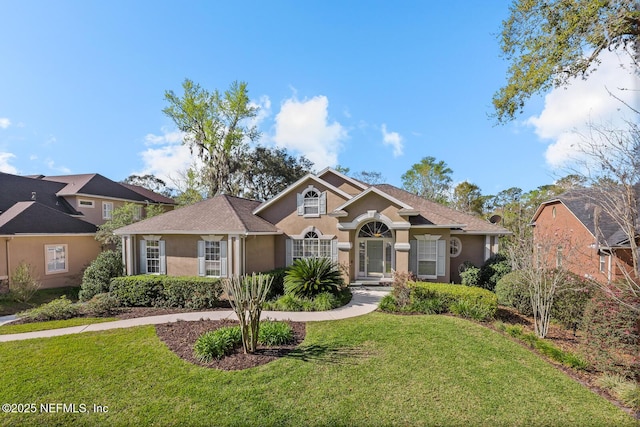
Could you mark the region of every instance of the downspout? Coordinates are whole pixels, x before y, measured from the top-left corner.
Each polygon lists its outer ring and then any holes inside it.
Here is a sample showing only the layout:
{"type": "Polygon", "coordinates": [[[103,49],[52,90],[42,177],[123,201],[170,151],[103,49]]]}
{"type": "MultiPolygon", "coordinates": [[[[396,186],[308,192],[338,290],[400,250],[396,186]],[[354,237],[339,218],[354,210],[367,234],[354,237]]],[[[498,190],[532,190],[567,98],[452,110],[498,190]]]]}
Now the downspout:
{"type": "Polygon", "coordinates": [[[9,242],[14,238],[12,237],[8,237],[5,239],[6,259],[7,279],[7,284],[9,284],[9,279],[11,275],[10,272],[10,257],[9,246],[10,248],[9,242]]]}

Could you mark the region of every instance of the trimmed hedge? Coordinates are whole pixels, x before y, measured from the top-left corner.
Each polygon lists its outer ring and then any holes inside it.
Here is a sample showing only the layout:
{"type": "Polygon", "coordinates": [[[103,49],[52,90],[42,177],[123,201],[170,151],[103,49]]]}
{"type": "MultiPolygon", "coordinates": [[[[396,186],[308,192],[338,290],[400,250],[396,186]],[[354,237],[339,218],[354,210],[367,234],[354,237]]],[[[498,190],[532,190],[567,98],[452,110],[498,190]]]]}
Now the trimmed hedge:
{"type": "MultiPolygon", "coordinates": [[[[446,312],[454,313],[477,320],[489,320],[495,315],[497,308],[497,299],[494,293],[485,289],[460,285],[438,283],[417,282],[409,284],[411,303],[401,311],[431,314],[446,312]]],[[[380,309],[384,311],[397,311],[397,306],[391,294],[383,299],[380,309]]]]}
{"type": "Polygon", "coordinates": [[[203,309],[212,308],[216,306],[223,291],[221,279],[215,278],[196,277],[182,276],[176,277],[160,275],[139,275],[114,278],[111,282],[110,289],[111,296],[117,299],[121,306],[162,307],[172,307],[194,309],[203,309]]]}

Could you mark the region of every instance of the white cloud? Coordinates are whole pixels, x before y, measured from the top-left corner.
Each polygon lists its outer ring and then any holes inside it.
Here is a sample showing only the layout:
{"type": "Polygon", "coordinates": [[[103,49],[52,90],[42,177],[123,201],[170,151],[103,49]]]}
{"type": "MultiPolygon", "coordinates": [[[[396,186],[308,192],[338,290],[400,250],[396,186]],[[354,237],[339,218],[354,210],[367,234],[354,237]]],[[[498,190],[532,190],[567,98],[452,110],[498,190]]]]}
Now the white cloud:
{"type": "Polygon", "coordinates": [[[69,174],[72,172],[69,168],[62,166],[58,166],[56,165],[54,160],[50,159],[46,159],[45,162],[48,168],[53,171],[60,173],[69,174]]]}
{"type": "Polygon", "coordinates": [[[15,155],[11,153],[5,152],[0,152],[0,172],[2,172],[12,174],[17,174],[18,170],[13,166],[9,164],[9,161],[13,158],[15,158],[15,155]]]}
{"type": "Polygon", "coordinates": [[[393,156],[396,157],[403,155],[403,138],[399,133],[395,132],[387,132],[386,124],[382,124],[381,128],[383,137],[383,144],[393,147],[393,156]]]}
{"type": "Polygon", "coordinates": [[[348,137],[348,133],[342,125],[336,121],[329,123],[328,114],[328,100],[326,96],[318,96],[302,101],[297,100],[295,96],[284,101],[275,119],[275,134],[273,140],[277,146],[292,150],[303,155],[313,162],[317,170],[330,166],[335,166],[338,162],[338,154],[342,147],[342,142],[348,137]]]}
{"type": "Polygon", "coordinates": [[[11,124],[11,123],[10,119],[6,118],[0,117],[0,128],[5,129],[7,129],[11,124]]]}
{"type": "Polygon", "coordinates": [[[175,180],[188,168],[193,164],[193,157],[188,146],[182,144],[184,134],[178,131],[161,128],[162,134],[158,135],[149,133],[144,138],[147,149],[140,153],[143,163],[143,169],[133,173],[140,175],[151,174],[163,180],[170,185],[175,180]]]}
{"type": "Polygon", "coordinates": [[[602,64],[586,80],[578,79],[572,82],[569,87],[553,89],[545,98],[544,108],[540,115],[531,117],[526,121],[526,125],[533,126],[536,134],[543,140],[551,140],[545,154],[546,161],[552,168],[562,168],[578,155],[579,134],[587,134],[588,123],[609,123],[613,125],[620,124],[624,118],[626,107],[610,93],[632,105],[636,104],[635,94],[639,86],[638,77],[619,65],[624,59],[612,52],[604,52],[602,56],[602,64]]]}
{"type": "Polygon", "coordinates": [[[251,120],[250,125],[259,128],[262,124],[271,114],[271,101],[269,97],[263,94],[258,101],[253,101],[249,103],[249,107],[257,107],[258,109],[257,115],[251,120]]]}

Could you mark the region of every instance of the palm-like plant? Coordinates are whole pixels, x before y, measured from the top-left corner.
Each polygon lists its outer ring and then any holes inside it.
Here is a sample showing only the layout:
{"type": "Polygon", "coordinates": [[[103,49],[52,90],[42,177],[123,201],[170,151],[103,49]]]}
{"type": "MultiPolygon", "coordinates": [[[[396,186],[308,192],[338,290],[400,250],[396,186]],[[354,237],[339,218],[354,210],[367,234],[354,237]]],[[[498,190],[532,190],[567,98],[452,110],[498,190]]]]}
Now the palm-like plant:
{"type": "Polygon", "coordinates": [[[337,294],[343,286],[344,282],[340,271],[337,264],[326,258],[303,258],[295,261],[288,271],[284,281],[285,287],[285,292],[291,294],[302,297],[312,297],[323,292],[329,292],[337,294]]]}

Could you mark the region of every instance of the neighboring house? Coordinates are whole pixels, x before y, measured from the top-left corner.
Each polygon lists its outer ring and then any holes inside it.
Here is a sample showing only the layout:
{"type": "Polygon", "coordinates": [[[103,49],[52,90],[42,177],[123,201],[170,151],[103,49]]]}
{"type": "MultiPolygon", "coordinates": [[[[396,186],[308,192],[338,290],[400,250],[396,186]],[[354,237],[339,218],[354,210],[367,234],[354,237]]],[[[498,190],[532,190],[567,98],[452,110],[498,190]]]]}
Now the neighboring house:
{"type": "Polygon", "coordinates": [[[390,281],[394,270],[415,272],[421,279],[444,282],[459,281],[459,268],[465,260],[479,266],[498,250],[498,238],[509,233],[506,229],[473,216],[456,211],[389,185],[370,186],[328,168],[318,174],[305,176],[271,199],[262,203],[235,197],[223,195],[118,229],[115,233],[122,236],[127,275],[142,273],[177,275],[193,275],[225,277],[269,270],[290,265],[297,259],[309,257],[327,257],[339,263],[350,282],[371,282],[390,281]]]}
{"type": "Polygon", "coordinates": [[[0,282],[7,280],[20,262],[25,261],[33,266],[43,288],[48,288],[78,284],[81,272],[102,250],[100,243],[95,240],[97,226],[110,219],[113,211],[128,201],[140,205],[140,218],[144,216],[144,207],[151,203],[164,205],[168,209],[173,208],[173,200],[139,187],[120,184],[97,174],[60,176],[22,176],[0,173],[0,282]]]}
{"type": "Polygon", "coordinates": [[[598,202],[598,192],[588,187],[569,191],[540,205],[535,214],[532,221],[534,228],[534,242],[539,249],[543,244],[550,249],[546,251],[551,263],[568,269],[579,276],[592,278],[603,283],[614,281],[623,277],[623,269],[630,271],[632,264],[629,238],[622,230],[615,220],[603,212],[598,202]]]}

